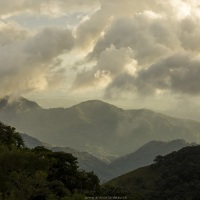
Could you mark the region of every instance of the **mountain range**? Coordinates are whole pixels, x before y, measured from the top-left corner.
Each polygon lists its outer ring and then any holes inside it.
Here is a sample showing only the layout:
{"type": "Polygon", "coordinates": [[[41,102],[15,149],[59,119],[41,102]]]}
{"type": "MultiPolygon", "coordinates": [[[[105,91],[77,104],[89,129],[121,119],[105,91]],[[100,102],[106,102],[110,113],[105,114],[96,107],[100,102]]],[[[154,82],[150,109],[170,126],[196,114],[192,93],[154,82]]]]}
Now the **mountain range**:
{"type": "Polygon", "coordinates": [[[72,154],[73,156],[77,158],[79,167],[89,172],[94,171],[98,176],[102,183],[104,182],[138,168],[152,164],[155,157],[159,155],[163,156],[174,151],[176,151],[184,147],[194,145],[194,144],[187,143],[183,140],[176,140],[167,142],[159,141],[152,141],[139,148],[139,149],[132,153],[121,157],[109,163],[94,156],[87,152],[83,152],[67,147],[59,147],[48,144],[41,141],[26,134],[21,134],[25,144],[27,147],[32,148],[39,146],[43,146],[53,151],[61,151],[72,154]]]}
{"type": "Polygon", "coordinates": [[[17,100],[10,102],[8,97],[0,100],[0,120],[5,123],[16,127],[19,132],[27,133],[30,135],[48,143],[58,146],[67,146],[71,148],[89,152],[95,156],[104,159],[113,160],[120,156],[122,156],[133,152],[143,145],[153,140],[166,141],[178,139],[183,139],[189,142],[199,142],[200,138],[200,123],[190,120],[176,118],[168,116],[145,109],[131,110],[125,110],[104,102],[97,100],[90,100],[68,108],[61,108],[43,109],[36,103],[21,97],[17,100]]]}
{"type": "Polygon", "coordinates": [[[94,156],[87,152],[83,152],[67,147],[60,147],[51,145],[43,142],[35,138],[30,136],[27,134],[22,134],[23,133],[20,134],[24,142],[26,147],[30,148],[34,148],[38,146],[42,146],[55,152],[59,152],[60,151],[72,154],[73,156],[77,158],[78,163],[78,167],[79,165],[80,169],[83,169],[88,172],[93,171],[96,173],[101,181],[110,179],[110,177],[116,177],[115,173],[111,170],[106,162],[94,156]]]}
{"type": "Polygon", "coordinates": [[[83,151],[87,151],[94,155],[103,159],[107,159],[112,160],[118,157],[132,152],[148,142],[154,140],[158,140],[167,141],[181,138],[189,142],[199,142],[200,138],[200,123],[191,120],[181,119],[171,117],[145,109],[131,110],[125,110],[104,102],[97,100],[90,100],[68,108],[62,108],[42,109],[37,103],[28,100],[22,97],[17,100],[9,101],[8,97],[0,100],[0,120],[5,123],[16,127],[19,132],[26,133],[50,144],[58,146],[66,146],[83,151]]]}

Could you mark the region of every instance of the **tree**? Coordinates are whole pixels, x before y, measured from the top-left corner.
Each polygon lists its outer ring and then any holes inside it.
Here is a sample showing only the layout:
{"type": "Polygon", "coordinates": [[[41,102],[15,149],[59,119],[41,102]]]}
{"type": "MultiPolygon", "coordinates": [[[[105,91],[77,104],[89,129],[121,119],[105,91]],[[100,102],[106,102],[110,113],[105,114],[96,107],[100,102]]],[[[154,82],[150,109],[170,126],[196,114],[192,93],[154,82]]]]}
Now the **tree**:
{"type": "Polygon", "coordinates": [[[13,146],[15,146],[19,148],[20,147],[24,147],[24,143],[22,138],[21,137],[18,132],[15,131],[15,128],[5,125],[4,124],[0,122],[0,145],[5,145],[9,147],[10,149],[13,146]]]}
{"type": "Polygon", "coordinates": [[[24,148],[24,144],[22,139],[19,134],[15,130],[15,128],[0,123],[0,200],[51,200],[68,199],[67,197],[74,199],[83,199],[84,195],[74,196],[73,195],[81,182],[83,189],[91,190],[94,186],[98,188],[99,186],[99,178],[92,172],[86,172],[78,169],[77,160],[72,154],[61,152],[53,152],[43,147],[37,147],[33,149],[24,148]]]}

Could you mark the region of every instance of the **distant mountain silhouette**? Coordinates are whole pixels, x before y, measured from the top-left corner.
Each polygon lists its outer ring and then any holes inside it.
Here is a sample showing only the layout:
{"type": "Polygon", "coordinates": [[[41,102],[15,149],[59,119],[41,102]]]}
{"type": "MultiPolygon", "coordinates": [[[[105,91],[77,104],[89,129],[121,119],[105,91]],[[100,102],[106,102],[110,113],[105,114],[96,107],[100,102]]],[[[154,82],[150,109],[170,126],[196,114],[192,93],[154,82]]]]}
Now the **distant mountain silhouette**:
{"type": "Polygon", "coordinates": [[[21,132],[29,133],[30,135],[48,143],[58,146],[66,146],[83,151],[88,151],[98,157],[112,160],[118,156],[125,155],[134,151],[143,145],[153,140],[157,140],[166,141],[178,139],[183,139],[189,142],[199,142],[200,138],[200,123],[195,121],[175,118],[171,117],[145,109],[133,110],[125,110],[104,102],[97,100],[93,100],[84,102],[69,108],[64,108],[42,109],[35,103],[20,97],[21,101],[11,102],[15,105],[11,112],[9,106],[0,106],[0,120],[15,127],[21,132]]]}

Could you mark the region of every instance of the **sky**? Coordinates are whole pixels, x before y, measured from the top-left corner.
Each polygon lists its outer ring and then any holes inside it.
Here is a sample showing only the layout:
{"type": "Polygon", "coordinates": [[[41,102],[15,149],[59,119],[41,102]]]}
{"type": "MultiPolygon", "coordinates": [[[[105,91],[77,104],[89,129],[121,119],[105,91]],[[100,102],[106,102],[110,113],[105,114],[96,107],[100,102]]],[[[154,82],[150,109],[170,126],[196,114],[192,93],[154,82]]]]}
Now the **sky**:
{"type": "Polygon", "coordinates": [[[124,108],[147,108],[173,114],[177,116],[192,117],[198,114],[200,95],[200,2],[196,0],[170,0],[166,1],[154,0],[75,0],[0,0],[0,97],[10,95],[14,97],[23,96],[37,101],[44,107],[69,106],[90,99],[100,99],[114,104],[124,108]]]}

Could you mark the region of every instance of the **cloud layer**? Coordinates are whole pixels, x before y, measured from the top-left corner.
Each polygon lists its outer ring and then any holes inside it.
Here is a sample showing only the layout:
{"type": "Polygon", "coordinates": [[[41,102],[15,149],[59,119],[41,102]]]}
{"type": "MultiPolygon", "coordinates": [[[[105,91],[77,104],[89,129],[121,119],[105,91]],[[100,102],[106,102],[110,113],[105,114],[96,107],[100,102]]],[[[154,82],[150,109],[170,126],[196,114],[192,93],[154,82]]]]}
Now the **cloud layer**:
{"type": "Polygon", "coordinates": [[[34,35],[28,31],[10,24],[6,25],[4,24],[1,28],[1,33],[0,40],[1,44],[0,49],[0,80],[1,84],[0,91],[0,95],[2,96],[6,94],[18,93],[20,94],[29,91],[36,90],[40,90],[44,89],[59,83],[64,77],[63,69],[59,67],[61,61],[56,57],[68,50],[72,49],[74,43],[74,39],[72,36],[71,31],[66,29],[53,28],[46,28],[35,34],[34,35]],[[5,30],[9,30],[8,34],[3,34],[5,30]],[[55,78],[58,81],[54,81],[55,78]]]}
{"type": "Polygon", "coordinates": [[[200,38],[199,27],[200,13],[199,6],[197,1],[182,0],[170,1],[162,3],[159,1],[142,1],[142,3],[131,1],[114,1],[102,1],[102,7],[97,13],[79,27],[78,32],[81,30],[81,35],[82,39],[91,49],[87,57],[87,61],[97,61],[97,63],[92,69],[79,72],[74,84],[75,88],[97,86],[104,80],[105,92],[105,96],[110,98],[116,94],[129,93],[143,95],[158,95],[167,92],[192,95],[200,95],[199,80],[200,63],[199,52],[199,46],[200,38]],[[99,27],[95,22],[100,21],[99,27]]]}
{"type": "Polygon", "coordinates": [[[79,22],[77,26],[72,28],[62,27],[46,27],[36,30],[24,28],[22,24],[18,24],[13,19],[8,23],[0,22],[0,82],[1,86],[0,91],[1,96],[8,93],[12,93],[17,91],[21,93],[29,91],[49,89],[56,86],[73,83],[69,92],[73,91],[90,90],[90,92],[104,91],[103,97],[109,98],[120,96],[126,96],[131,94],[141,96],[151,96],[167,94],[175,94],[196,96],[200,94],[199,82],[200,62],[199,52],[200,48],[200,28],[199,24],[200,18],[200,5],[197,0],[171,0],[162,2],[158,0],[144,0],[140,2],[133,0],[59,0],[42,1],[38,0],[13,0],[15,1],[2,0],[0,3],[0,15],[2,19],[9,19],[9,16],[22,15],[25,13],[30,13],[35,16],[40,15],[47,15],[49,19],[59,17],[61,15],[68,15],[72,16],[71,21],[75,15],[79,22]],[[67,80],[65,74],[71,73],[67,64],[67,54],[70,51],[75,64],[73,73],[75,77],[68,75],[71,79],[67,80]],[[85,58],[81,61],[76,59],[79,57],[85,58]],[[65,61],[65,65],[62,64],[63,58],[65,61]],[[80,18],[76,16],[80,14],[80,18]],[[65,60],[63,55],[66,55],[65,60]]]}

